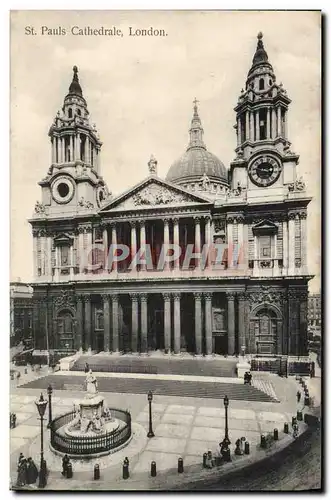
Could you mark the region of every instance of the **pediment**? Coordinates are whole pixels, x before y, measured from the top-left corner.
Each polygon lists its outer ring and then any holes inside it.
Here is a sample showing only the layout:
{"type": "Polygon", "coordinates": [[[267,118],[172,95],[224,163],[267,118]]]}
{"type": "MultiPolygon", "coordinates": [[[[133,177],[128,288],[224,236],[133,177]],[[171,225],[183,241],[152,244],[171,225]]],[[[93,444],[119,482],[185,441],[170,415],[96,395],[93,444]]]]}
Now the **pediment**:
{"type": "Polygon", "coordinates": [[[73,239],[69,234],[65,233],[61,233],[55,237],[54,240],[54,244],[63,245],[67,244],[69,245],[72,243],[73,239]]]}
{"type": "Polygon", "coordinates": [[[193,205],[198,203],[209,204],[211,203],[209,199],[196,195],[160,179],[156,178],[149,178],[113,200],[106,206],[102,208],[101,212],[124,210],[136,210],[139,208],[145,208],[158,207],[168,205],[178,206],[179,205],[193,205]]]}
{"type": "Polygon", "coordinates": [[[252,228],[253,233],[260,234],[272,234],[277,232],[278,228],[274,223],[269,220],[265,219],[254,225],[252,228]]]}

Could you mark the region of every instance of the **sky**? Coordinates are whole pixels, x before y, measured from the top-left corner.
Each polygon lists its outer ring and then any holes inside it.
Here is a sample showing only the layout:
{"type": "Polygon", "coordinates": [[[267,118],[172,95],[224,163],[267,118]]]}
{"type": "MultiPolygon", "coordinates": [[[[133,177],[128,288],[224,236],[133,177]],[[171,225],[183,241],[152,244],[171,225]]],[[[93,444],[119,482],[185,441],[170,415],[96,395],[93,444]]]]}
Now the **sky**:
{"type": "Polygon", "coordinates": [[[320,196],[321,134],[320,85],[321,81],[320,14],[316,12],[165,11],[16,11],[11,14],[11,162],[10,170],[11,220],[11,279],[32,280],[32,232],[27,220],[32,215],[36,201],[41,199],[41,189],[37,183],[45,176],[52,160],[48,132],[57,111],[61,108],[72,78],[72,67],[77,64],[83,93],[87,101],[92,123],[96,123],[102,142],[101,167],[103,176],[113,194],[119,194],[148,176],[147,163],[152,153],[158,161],[158,175],[164,178],[171,165],[186,149],[194,97],[199,100],[199,111],[205,132],[204,137],[208,150],[215,154],[228,166],[233,158],[236,144],[234,107],[245,81],[255,51],[258,31],[264,32],[263,41],[278,82],[282,82],[291,100],[288,130],[292,150],[300,155],[298,173],[306,182],[308,193],[313,199],[308,208],[308,271],[316,276],[310,283],[310,292],[320,292],[320,196]],[[118,38],[102,36],[74,36],[69,32],[72,26],[99,28],[122,28],[124,36],[118,38]],[[129,37],[129,26],[141,29],[152,27],[166,30],[167,37],[129,37]],[[61,28],[67,31],[67,35],[40,35],[42,25],[52,29],[61,28]],[[26,26],[34,27],[38,35],[25,35],[26,26]]]}

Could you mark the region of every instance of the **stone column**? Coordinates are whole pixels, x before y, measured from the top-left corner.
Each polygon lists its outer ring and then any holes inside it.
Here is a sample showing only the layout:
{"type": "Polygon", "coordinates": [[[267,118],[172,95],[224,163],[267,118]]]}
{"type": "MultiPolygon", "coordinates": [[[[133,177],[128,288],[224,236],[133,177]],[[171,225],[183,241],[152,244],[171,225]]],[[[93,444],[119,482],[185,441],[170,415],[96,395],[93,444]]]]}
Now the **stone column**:
{"type": "Polygon", "coordinates": [[[131,348],[134,353],[138,352],[138,295],[137,293],[134,293],[130,294],[131,299],[132,323],[132,332],[131,341],[132,343],[131,348]]]}
{"type": "Polygon", "coordinates": [[[228,354],[232,356],[235,352],[236,348],[235,347],[235,302],[234,304],[235,298],[235,293],[231,292],[229,292],[225,295],[227,296],[228,304],[228,316],[227,320],[228,328],[228,354]]]}
{"type": "Polygon", "coordinates": [[[55,248],[55,280],[57,281],[59,280],[60,272],[60,249],[57,245],[55,248]]]}
{"type": "MultiPolygon", "coordinates": [[[[173,241],[176,248],[179,247],[179,222],[178,218],[174,218],[173,221],[173,241]]],[[[174,262],[174,269],[179,270],[179,258],[176,258],[174,262]]]]}
{"type": "Polygon", "coordinates": [[[170,302],[171,297],[169,293],[163,293],[164,305],[164,341],[165,351],[166,353],[170,353],[171,349],[171,300],[170,302]]]}
{"type": "Polygon", "coordinates": [[[84,327],[85,333],[85,350],[90,350],[92,345],[91,332],[92,328],[91,319],[91,296],[89,295],[84,295],[83,299],[85,304],[85,323],[84,327]]]}
{"type": "Polygon", "coordinates": [[[276,112],[275,108],[272,108],[271,111],[271,138],[274,139],[276,138],[277,134],[276,116],[276,112]]]}
{"type": "Polygon", "coordinates": [[[46,253],[46,262],[47,264],[46,273],[51,279],[52,275],[52,237],[51,233],[48,232],[47,234],[46,253]]]}
{"type": "Polygon", "coordinates": [[[108,229],[107,225],[103,225],[103,245],[104,259],[103,257],[104,263],[104,270],[107,271],[108,269],[108,229]]]}
{"type": "MultiPolygon", "coordinates": [[[[116,254],[117,242],[117,233],[116,224],[114,221],[111,225],[112,241],[112,256],[113,258],[116,254]]],[[[113,262],[110,270],[115,270],[113,271],[117,272],[118,265],[117,260],[114,260],[113,262]]]]}
{"type": "Polygon", "coordinates": [[[52,164],[55,164],[56,162],[56,139],[54,136],[51,141],[52,149],[52,153],[51,160],[52,164]]]}
{"type": "Polygon", "coordinates": [[[286,273],[287,273],[288,267],[288,225],[287,218],[284,219],[282,223],[283,225],[283,267],[286,273]]]}
{"type": "Polygon", "coordinates": [[[78,243],[79,263],[79,272],[80,274],[84,273],[84,264],[85,260],[84,247],[84,228],[82,227],[78,227],[78,243]]]}
{"type": "Polygon", "coordinates": [[[212,250],[211,241],[211,221],[209,216],[208,216],[206,217],[205,218],[205,242],[206,248],[205,253],[206,251],[206,256],[205,265],[207,269],[210,268],[210,254],[212,250]]]}
{"type": "MultiPolygon", "coordinates": [[[[137,239],[136,226],[136,222],[137,221],[134,220],[130,221],[131,231],[131,262],[132,262],[137,253],[137,239]]],[[[136,270],[136,267],[138,266],[133,266],[132,270],[136,270]]]]}
{"type": "Polygon", "coordinates": [[[246,141],[250,139],[250,115],[249,117],[250,112],[248,111],[247,110],[245,114],[246,122],[246,128],[245,126],[246,134],[246,141]]]}
{"type": "Polygon", "coordinates": [[[277,137],[280,137],[281,135],[281,108],[279,105],[277,108],[277,137]]]}
{"type": "Polygon", "coordinates": [[[63,164],[66,160],[64,159],[66,158],[65,153],[65,138],[63,137],[61,137],[61,154],[62,162],[63,164]]]}
{"type": "Polygon", "coordinates": [[[227,251],[228,249],[227,256],[228,261],[227,265],[228,269],[233,267],[233,223],[234,219],[232,218],[228,218],[227,221],[227,251]]]}
{"type": "Polygon", "coordinates": [[[255,116],[256,117],[255,128],[256,141],[259,141],[260,139],[260,123],[259,112],[257,109],[255,116]]]}
{"type": "Polygon", "coordinates": [[[45,230],[41,229],[39,233],[40,243],[40,262],[41,276],[44,276],[45,274],[45,230]]]}
{"type": "MultiPolygon", "coordinates": [[[[200,217],[194,217],[195,227],[195,253],[199,253],[201,257],[201,232],[200,221],[200,217]]],[[[199,267],[200,261],[201,263],[201,259],[200,257],[197,259],[195,259],[195,267],[199,267]]]]}
{"type": "Polygon", "coordinates": [[[270,108],[267,108],[267,114],[266,112],[267,116],[266,125],[267,130],[266,135],[266,139],[269,139],[271,137],[270,130],[270,118],[271,112],[270,108]]]}
{"type": "Polygon", "coordinates": [[[83,299],[81,295],[77,295],[76,298],[76,322],[75,341],[76,347],[75,347],[77,351],[82,351],[83,349],[83,323],[84,319],[83,314],[83,299]]]}
{"type": "Polygon", "coordinates": [[[70,279],[73,279],[74,275],[74,269],[75,265],[74,260],[74,251],[73,244],[72,244],[69,249],[70,255],[69,260],[70,258],[70,279]]]}
{"type": "Polygon", "coordinates": [[[113,294],[112,296],[111,294],[112,304],[112,351],[114,352],[118,352],[119,348],[119,297],[117,294],[113,294]]]}
{"type": "Polygon", "coordinates": [[[273,262],[274,268],[278,269],[278,253],[277,238],[277,234],[274,234],[273,239],[273,262]]]}
{"type": "Polygon", "coordinates": [[[109,294],[104,294],[102,295],[103,303],[104,325],[104,350],[105,352],[109,352],[110,348],[110,298],[109,294]]]}
{"type": "Polygon", "coordinates": [[[289,260],[288,272],[290,275],[294,275],[295,269],[295,219],[296,215],[294,212],[290,213],[289,214],[289,220],[288,224],[289,230],[289,246],[288,250],[289,260]]]}
{"type": "MultiPolygon", "coordinates": [[[[164,244],[166,250],[167,246],[168,244],[169,246],[169,219],[164,219],[164,244]]],[[[168,271],[170,267],[169,264],[169,263],[165,257],[164,270],[168,271]]]]}
{"type": "Polygon", "coordinates": [[[237,119],[237,123],[238,139],[238,146],[240,146],[242,142],[241,129],[241,117],[238,117],[237,119]]]}
{"type": "Polygon", "coordinates": [[[74,142],[74,135],[70,135],[70,161],[74,161],[75,159],[74,142]]]}
{"type": "Polygon", "coordinates": [[[299,351],[300,355],[304,356],[308,355],[308,348],[307,325],[307,306],[308,294],[306,290],[302,290],[299,295],[300,301],[300,319],[299,342],[299,351]]]}
{"type": "Polygon", "coordinates": [[[84,150],[84,164],[89,163],[88,158],[89,160],[89,142],[87,134],[85,137],[84,150]]]}
{"type": "Polygon", "coordinates": [[[211,356],[212,352],[212,293],[206,293],[204,294],[205,300],[205,326],[206,348],[206,354],[211,356]]]}
{"type": "Polygon", "coordinates": [[[284,134],[286,140],[288,137],[288,112],[286,109],[284,119],[284,134]]]}
{"type": "Polygon", "coordinates": [[[245,294],[243,293],[239,293],[238,296],[238,336],[239,348],[239,352],[241,352],[242,345],[246,347],[246,353],[247,351],[248,346],[246,345],[245,330],[245,294]]]}
{"type": "Polygon", "coordinates": [[[244,264],[244,261],[247,253],[244,238],[244,217],[240,214],[237,218],[238,244],[237,254],[238,258],[238,265],[242,266],[243,268],[244,264]]]}
{"type": "Polygon", "coordinates": [[[37,278],[38,276],[38,256],[37,245],[38,235],[38,231],[37,229],[33,229],[32,231],[33,237],[33,270],[34,278],[37,278]]]}
{"type": "Polygon", "coordinates": [[[148,316],[147,301],[148,297],[146,293],[142,293],[144,294],[140,294],[141,304],[141,352],[145,352],[144,353],[148,351],[148,319],[147,321],[148,316]]]}
{"type": "MultiPolygon", "coordinates": [[[[145,258],[146,258],[146,235],[145,220],[140,220],[140,247],[141,251],[140,255],[142,259],[145,258]]],[[[140,269],[141,271],[145,271],[146,269],[146,264],[140,264],[140,269]]]]}
{"type": "Polygon", "coordinates": [[[75,136],[75,160],[80,160],[80,135],[77,133],[75,136]]]}
{"type": "Polygon", "coordinates": [[[195,350],[196,354],[202,354],[202,313],[201,302],[202,294],[198,292],[199,293],[194,293],[195,303],[195,350]]]}
{"type": "Polygon", "coordinates": [[[301,266],[305,272],[306,267],[307,263],[307,214],[306,212],[302,212],[300,213],[301,233],[301,266]]]}
{"type": "Polygon", "coordinates": [[[180,352],[180,347],[181,347],[180,343],[181,335],[181,311],[180,304],[181,294],[179,293],[174,293],[173,298],[174,296],[174,353],[177,354],[180,352]]]}
{"type": "Polygon", "coordinates": [[[250,141],[254,142],[254,112],[252,111],[250,111],[250,141]]]}

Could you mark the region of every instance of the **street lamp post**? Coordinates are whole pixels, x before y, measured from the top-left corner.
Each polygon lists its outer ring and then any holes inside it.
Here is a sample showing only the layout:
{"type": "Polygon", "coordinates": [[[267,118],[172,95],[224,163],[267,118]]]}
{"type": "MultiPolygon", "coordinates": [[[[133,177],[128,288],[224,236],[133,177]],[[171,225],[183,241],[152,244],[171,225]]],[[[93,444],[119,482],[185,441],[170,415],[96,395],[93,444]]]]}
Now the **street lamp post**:
{"type": "Polygon", "coordinates": [[[149,411],[149,430],[147,436],[149,438],[150,438],[154,437],[154,433],[152,427],[152,405],[153,395],[151,391],[148,392],[149,411]]]}
{"type": "Polygon", "coordinates": [[[44,398],[42,393],[39,400],[35,402],[35,403],[37,407],[41,422],[41,451],[40,453],[41,457],[40,461],[39,484],[39,488],[43,488],[45,487],[47,483],[46,470],[46,463],[44,459],[43,435],[43,420],[47,405],[47,401],[44,398]]]}
{"type": "Polygon", "coordinates": [[[47,428],[50,428],[51,427],[52,417],[52,397],[53,389],[50,383],[47,389],[48,397],[48,401],[49,405],[48,407],[49,413],[49,417],[48,421],[47,428]]]}
{"type": "Polygon", "coordinates": [[[227,395],[225,395],[224,399],[225,417],[225,436],[222,443],[223,443],[223,445],[227,446],[231,444],[228,433],[228,412],[229,400],[227,395]]]}

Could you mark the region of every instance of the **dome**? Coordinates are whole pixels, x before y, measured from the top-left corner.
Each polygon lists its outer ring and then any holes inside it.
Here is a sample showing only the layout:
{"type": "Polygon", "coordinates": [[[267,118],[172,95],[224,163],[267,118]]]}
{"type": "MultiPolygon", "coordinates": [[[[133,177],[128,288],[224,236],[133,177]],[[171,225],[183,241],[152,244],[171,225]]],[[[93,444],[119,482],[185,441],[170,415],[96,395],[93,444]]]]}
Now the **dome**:
{"type": "Polygon", "coordinates": [[[196,181],[200,181],[202,177],[207,177],[218,184],[228,184],[228,178],[227,171],[223,163],[213,154],[208,151],[203,141],[203,130],[197,107],[198,100],[194,99],[194,111],[191,123],[189,144],[185,153],[176,161],[171,166],[166,177],[166,181],[178,183],[196,181]]]}
{"type": "Polygon", "coordinates": [[[224,165],[216,156],[205,149],[200,147],[187,148],[188,149],[170,168],[166,177],[166,181],[174,182],[186,179],[189,180],[193,177],[201,178],[205,174],[212,180],[220,180],[227,184],[228,182],[227,170],[224,165]]]}

